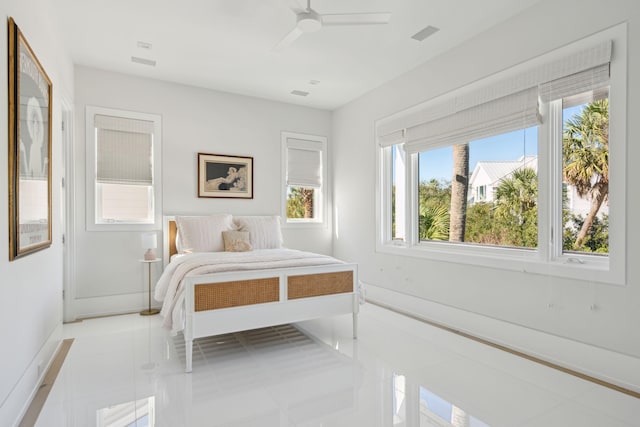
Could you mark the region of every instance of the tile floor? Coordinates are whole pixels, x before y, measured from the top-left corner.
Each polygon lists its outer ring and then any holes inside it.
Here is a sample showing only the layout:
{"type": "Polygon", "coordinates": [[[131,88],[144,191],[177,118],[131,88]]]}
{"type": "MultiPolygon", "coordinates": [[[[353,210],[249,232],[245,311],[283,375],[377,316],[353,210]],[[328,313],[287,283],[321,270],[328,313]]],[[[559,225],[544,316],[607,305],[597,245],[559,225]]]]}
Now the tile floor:
{"type": "Polygon", "coordinates": [[[476,427],[592,427],[640,426],[640,400],[452,334],[367,303],[361,308],[359,340],[351,340],[351,316],[345,316],[257,330],[199,340],[194,347],[194,369],[192,374],[184,374],[184,344],[179,337],[169,337],[159,326],[160,318],[131,315],[89,320],[64,326],[65,336],[75,340],[36,424],[40,427],[218,426],[393,427],[455,426],[476,427]]]}

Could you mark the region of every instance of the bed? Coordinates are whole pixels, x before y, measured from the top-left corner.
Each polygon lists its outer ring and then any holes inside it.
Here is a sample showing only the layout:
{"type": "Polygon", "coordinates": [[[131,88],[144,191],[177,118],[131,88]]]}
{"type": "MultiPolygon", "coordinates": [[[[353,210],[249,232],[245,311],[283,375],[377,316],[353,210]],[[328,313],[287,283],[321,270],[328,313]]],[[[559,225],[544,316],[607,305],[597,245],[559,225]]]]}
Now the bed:
{"type": "Polygon", "coordinates": [[[357,266],[323,255],[282,248],[278,217],[249,216],[235,217],[225,214],[207,216],[164,216],[164,272],[158,281],[154,295],[155,299],[162,302],[163,325],[173,333],[183,332],[185,344],[186,372],[192,372],[193,340],[198,338],[343,314],[353,314],[353,337],[357,339],[357,319],[359,304],[357,266]],[[221,233],[226,244],[228,234],[242,237],[252,250],[221,250],[221,233]]]}

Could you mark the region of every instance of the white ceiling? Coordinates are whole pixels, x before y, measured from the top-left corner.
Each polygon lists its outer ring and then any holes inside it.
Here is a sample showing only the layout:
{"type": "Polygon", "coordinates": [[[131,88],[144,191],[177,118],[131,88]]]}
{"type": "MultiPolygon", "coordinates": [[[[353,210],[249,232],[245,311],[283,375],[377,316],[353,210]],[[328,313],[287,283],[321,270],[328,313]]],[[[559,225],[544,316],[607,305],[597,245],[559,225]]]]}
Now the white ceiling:
{"type": "Polygon", "coordinates": [[[327,109],[334,109],[529,7],[539,0],[313,0],[312,7],[319,13],[392,12],[391,21],[386,25],[326,27],[315,33],[304,34],[291,46],[279,53],[272,49],[295,25],[295,15],[289,8],[290,0],[56,0],[61,28],[75,64],[212,89],[327,109]],[[441,30],[421,43],[410,37],[428,25],[436,26],[441,30]],[[152,67],[131,62],[132,56],[155,60],[157,65],[152,67]],[[150,50],[137,47],[137,41],[152,43],[150,50]],[[309,91],[306,97],[291,95],[292,90],[309,91]],[[310,80],[320,81],[314,86],[310,80]]]}

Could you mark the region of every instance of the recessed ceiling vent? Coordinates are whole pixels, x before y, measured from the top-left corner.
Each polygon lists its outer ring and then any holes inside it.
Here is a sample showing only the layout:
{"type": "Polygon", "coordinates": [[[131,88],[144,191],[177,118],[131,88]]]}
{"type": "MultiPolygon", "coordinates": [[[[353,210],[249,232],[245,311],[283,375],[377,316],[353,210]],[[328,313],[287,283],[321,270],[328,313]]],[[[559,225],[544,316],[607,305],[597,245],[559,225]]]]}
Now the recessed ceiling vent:
{"type": "Polygon", "coordinates": [[[155,67],[156,65],[156,61],[154,60],[147,59],[133,56],[132,55],[131,60],[132,62],[141,64],[155,67]]]}
{"type": "Polygon", "coordinates": [[[434,27],[429,25],[412,36],[411,38],[414,39],[418,41],[422,41],[426,39],[428,37],[439,31],[439,28],[434,27]]]}
{"type": "Polygon", "coordinates": [[[290,92],[292,93],[291,94],[299,96],[304,96],[302,97],[309,95],[309,92],[298,90],[294,90],[290,92]]]}
{"type": "Polygon", "coordinates": [[[142,49],[151,50],[152,48],[152,43],[141,41],[137,41],[137,47],[142,49]]]}

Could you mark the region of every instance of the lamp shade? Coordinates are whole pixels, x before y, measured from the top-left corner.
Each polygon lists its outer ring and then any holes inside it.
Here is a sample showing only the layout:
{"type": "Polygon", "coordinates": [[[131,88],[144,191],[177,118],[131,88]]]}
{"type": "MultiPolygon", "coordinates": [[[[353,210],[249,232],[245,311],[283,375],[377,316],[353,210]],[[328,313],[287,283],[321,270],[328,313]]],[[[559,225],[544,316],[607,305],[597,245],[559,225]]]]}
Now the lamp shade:
{"type": "Polygon", "coordinates": [[[142,247],[147,250],[144,254],[144,260],[152,261],[156,259],[155,249],[157,246],[157,235],[154,233],[147,233],[142,235],[141,242],[142,240],[142,247]]]}
{"type": "Polygon", "coordinates": [[[157,235],[154,233],[147,233],[142,235],[142,248],[146,249],[153,248],[153,249],[157,248],[157,235]]]}

